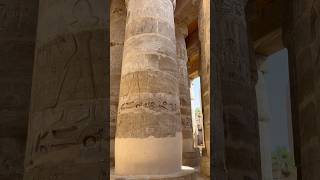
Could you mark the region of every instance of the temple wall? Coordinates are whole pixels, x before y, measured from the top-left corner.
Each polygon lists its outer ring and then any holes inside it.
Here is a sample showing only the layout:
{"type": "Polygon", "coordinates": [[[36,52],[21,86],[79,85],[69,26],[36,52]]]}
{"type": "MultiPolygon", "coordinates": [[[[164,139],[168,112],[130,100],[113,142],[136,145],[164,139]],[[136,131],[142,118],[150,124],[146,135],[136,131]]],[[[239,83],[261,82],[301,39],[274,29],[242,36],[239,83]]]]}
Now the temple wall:
{"type": "Polygon", "coordinates": [[[34,50],[36,30],[37,12],[38,1],[36,0],[23,1],[19,0],[2,0],[0,3],[0,85],[0,170],[0,180],[21,180],[23,176],[23,165],[27,135],[29,104],[30,104],[31,88],[32,75],[34,56],[34,50]]]}

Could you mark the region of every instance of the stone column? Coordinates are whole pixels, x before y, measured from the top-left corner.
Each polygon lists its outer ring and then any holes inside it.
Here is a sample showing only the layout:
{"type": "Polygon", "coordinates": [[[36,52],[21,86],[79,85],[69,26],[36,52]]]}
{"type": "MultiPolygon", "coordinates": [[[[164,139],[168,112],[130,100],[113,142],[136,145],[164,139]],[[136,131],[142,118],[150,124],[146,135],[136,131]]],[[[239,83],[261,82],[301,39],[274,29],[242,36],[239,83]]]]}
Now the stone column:
{"type": "Polygon", "coordinates": [[[284,31],[284,37],[285,45],[288,49],[291,93],[292,114],[294,142],[294,149],[297,172],[297,179],[306,180],[315,180],[319,179],[320,159],[319,150],[320,152],[320,133],[320,109],[319,111],[320,103],[320,30],[320,1],[304,0],[296,0],[288,2],[288,16],[287,23],[283,25],[284,31]]]}
{"type": "Polygon", "coordinates": [[[187,64],[188,59],[185,39],[188,33],[187,25],[180,23],[176,23],[176,34],[177,56],[177,63],[179,71],[178,79],[179,81],[180,108],[181,114],[182,129],[183,141],[183,165],[192,166],[197,166],[198,162],[198,157],[196,152],[194,148],[192,123],[191,104],[189,80],[187,64]]]}
{"type": "Polygon", "coordinates": [[[205,142],[205,149],[201,161],[201,169],[200,167],[201,173],[205,176],[210,176],[210,120],[210,80],[210,0],[199,0],[199,19],[198,17],[199,24],[199,36],[201,44],[201,68],[200,72],[201,82],[201,89],[203,109],[203,115],[205,142]]]}
{"type": "Polygon", "coordinates": [[[120,83],[121,75],[121,67],[122,63],[123,47],[125,35],[126,19],[126,9],[124,0],[112,0],[110,6],[110,166],[113,167],[114,165],[114,144],[116,128],[116,124],[117,112],[119,100],[120,83]]]}
{"type": "Polygon", "coordinates": [[[124,48],[120,89],[120,93],[115,144],[115,173],[118,175],[165,174],[179,172],[181,168],[182,158],[182,139],[180,115],[180,105],[178,83],[178,68],[176,60],[176,44],[174,18],[175,0],[127,0],[127,15],[126,36],[124,48]]]}
{"type": "Polygon", "coordinates": [[[106,120],[107,115],[108,77],[108,59],[107,54],[109,49],[106,42],[108,30],[106,16],[107,12],[106,1],[98,1],[76,0],[61,1],[41,0],[39,6],[38,25],[33,78],[31,103],[26,156],[24,180],[45,179],[69,179],[86,180],[90,179],[97,180],[106,178],[107,141],[106,120]]]}
{"type": "Polygon", "coordinates": [[[38,0],[23,1],[17,0],[2,0],[0,3],[0,85],[0,180],[22,180],[24,171],[23,162],[25,158],[25,153],[28,124],[28,114],[30,107],[31,88],[33,67],[35,46],[35,42],[37,22],[38,0]]]}
{"type": "Polygon", "coordinates": [[[262,64],[265,62],[266,59],[267,58],[261,55],[257,55],[256,54],[255,59],[258,64],[258,79],[255,89],[256,87],[256,91],[258,110],[259,126],[260,144],[261,164],[262,176],[262,180],[271,180],[273,179],[272,174],[272,160],[271,153],[270,128],[269,129],[270,116],[268,98],[266,92],[265,80],[265,76],[264,75],[267,71],[266,67],[262,64]]]}
{"type": "Polygon", "coordinates": [[[219,41],[217,43],[221,71],[218,75],[221,81],[221,89],[224,131],[224,137],[225,165],[226,179],[261,179],[259,136],[259,127],[257,111],[257,106],[255,90],[255,81],[252,74],[248,41],[246,18],[245,14],[246,0],[219,0],[216,4],[216,11],[213,13],[220,17],[216,20],[218,29],[217,37],[219,41]]]}

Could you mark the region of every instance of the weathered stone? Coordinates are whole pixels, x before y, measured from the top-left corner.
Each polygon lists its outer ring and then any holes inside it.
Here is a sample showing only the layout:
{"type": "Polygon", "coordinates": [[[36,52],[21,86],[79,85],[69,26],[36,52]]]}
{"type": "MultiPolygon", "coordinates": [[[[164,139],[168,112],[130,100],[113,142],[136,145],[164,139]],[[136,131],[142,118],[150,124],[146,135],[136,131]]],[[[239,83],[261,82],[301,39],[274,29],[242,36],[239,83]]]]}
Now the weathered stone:
{"type": "Polygon", "coordinates": [[[204,111],[203,112],[204,116],[203,117],[205,141],[205,152],[201,161],[201,174],[205,176],[210,177],[210,159],[211,155],[210,148],[210,138],[211,134],[210,129],[211,120],[210,107],[210,101],[206,101],[211,98],[210,97],[210,56],[211,58],[210,49],[210,0],[199,0],[199,15],[198,19],[199,23],[198,27],[199,31],[199,38],[201,46],[201,69],[200,73],[201,79],[201,90],[202,100],[205,100],[206,103],[203,103],[203,107],[204,111]]]}
{"type": "Polygon", "coordinates": [[[180,103],[181,121],[182,125],[183,147],[183,165],[190,166],[196,166],[198,163],[197,157],[197,153],[193,146],[194,146],[192,123],[191,110],[191,104],[190,91],[188,74],[187,63],[188,59],[185,39],[187,35],[188,30],[186,25],[181,23],[176,22],[176,31],[177,57],[177,61],[179,72],[178,77],[179,75],[179,87],[180,103]],[[189,157],[190,154],[193,154],[194,157],[190,158],[189,157]]]}
{"type": "Polygon", "coordinates": [[[127,175],[147,175],[168,174],[179,172],[181,168],[182,152],[182,140],[180,114],[180,107],[178,77],[178,67],[176,61],[176,49],[174,25],[174,12],[175,0],[130,0],[125,2],[127,3],[127,17],[126,36],[124,46],[121,81],[120,88],[120,95],[118,111],[117,129],[115,143],[115,173],[123,177],[127,175]]]}
{"type": "Polygon", "coordinates": [[[23,163],[25,156],[28,122],[28,113],[30,106],[30,95],[32,79],[35,43],[38,3],[36,0],[27,1],[13,0],[2,0],[0,3],[0,85],[0,180],[22,180],[24,170],[23,163]]]}
{"type": "Polygon", "coordinates": [[[122,63],[123,49],[125,35],[126,19],[126,9],[124,0],[112,0],[110,4],[110,83],[110,141],[110,166],[113,167],[114,165],[114,143],[116,130],[116,126],[117,112],[119,101],[120,84],[122,63]]]}
{"type": "Polygon", "coordinates": [[[100,179],[106,176],[105,164],[107,159],[107,138],[106,111],[108,86],[107,61],[107,45],[104,40],[106,39],[106,11],[105,2],[93,2],[84,0],[62,1],[56,1],[42,0],[39,5],[39,12],[36,55],[34,67],[31,104],[25,167],[25,174],[24,179],[44,179],[48,178],[67,179],[100,179]]]}
{"type": "Polygon", "coordinates": [[[292,99],[293,121],[293,128],[296,133],[294,137],[295,149],[295,159],[297,167],[298,177],[302,179],[314,180],[318,178],[314,169],[319,169],[319,161],[320,157],[315,152],[319,151],[319,138],[320,136],[319,131],[320,127],[318,122],[320,115],[317,109],[320,105],[318,100],[320,96],[318,83],[319,75],[318,70],[320,66],[319,61],[320,36],[319,29],[319,23],[320,19],[319,12],[319,2],[307,0],[299,0],[290,2],[289,6],[293,8],[288,13],[289,20],[291,21],[285,32],[285,40],[289,55],[290,76],[292,91],[291,90],[292,99]]]}
{"type": "Polygon", "coordinates": [[[253,80],[251,75],[252,71],[252,64],[250,60],[249,48],[245,12],[246,1],[223,0],[216,3],[216,10],[218,14],[216,20],[217,26],[217,35],[219,38],[217,43],[217,53],[222,54],[217,56],[221,58],[220,65],[221,70],[220,75],[221,87],[220,92],[222,100],[224,134],[225,160],[225,179],[261,179],[259,138],[259,130],[257,112],[256,95],[253,80]]]}

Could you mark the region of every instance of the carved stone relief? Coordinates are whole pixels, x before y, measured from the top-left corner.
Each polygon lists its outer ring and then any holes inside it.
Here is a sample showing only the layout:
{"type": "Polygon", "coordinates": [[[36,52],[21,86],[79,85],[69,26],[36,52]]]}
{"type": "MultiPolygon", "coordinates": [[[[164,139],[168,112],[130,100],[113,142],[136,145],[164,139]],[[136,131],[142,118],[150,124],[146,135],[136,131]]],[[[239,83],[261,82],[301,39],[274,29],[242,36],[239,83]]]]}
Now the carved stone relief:
{"type": "Polygon", "coordinates": [[[34,69],[32,97],[32,106],[30,114],[29,132],[27,156],[25,163],[26,167],[25,179],[86,179],[90,178],[97,179],[102,179],[101,172],[98,172],[100,166],[100,161],[107,161],[107,141],[109,129],[107,125],[107,85],[108,80],[107,67],[108,69],[106,36],[105,29],[98,24],[105,18],[98,16],[100,11],[93,11],[98,6],[105,7],[103,2],[97,2],[89,0],[75,0],[66,2],[46,0],[40,3],[40,14],[51,13],[48,19],[39,18],[38,39],[34,69]],[[55,23],[59,17],[52,14],[59,12],[65,16],[59,23],[55,23]],[[52,28],[47,28],[46,23],[52,22],[52,28]],[[97,169],[89,168],[94,165],[97,169]]]}

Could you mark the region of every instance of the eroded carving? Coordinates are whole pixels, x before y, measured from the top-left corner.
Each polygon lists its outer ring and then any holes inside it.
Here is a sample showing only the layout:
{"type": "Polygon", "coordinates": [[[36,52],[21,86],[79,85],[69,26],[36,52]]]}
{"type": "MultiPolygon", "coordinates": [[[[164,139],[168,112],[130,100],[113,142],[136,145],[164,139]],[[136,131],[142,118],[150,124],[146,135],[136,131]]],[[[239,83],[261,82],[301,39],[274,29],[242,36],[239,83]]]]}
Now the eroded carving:
{"type": "Polygon", "coordinates": [[[154,137],[158,138],[169,137],[175,137],[177,132],[181,132],[181,122],[179,119],[180,116],[179,113],[174,114],[164,113],[153,114],[149,113],[142,112],[140,113],[136,113],[132,114],[128,113],[124,114],[118,114],[117,125],[116,138],[141,138],[154,137]]]}
{"type": "Polygon", "coordinates": [[[76,20],[70,23],[70,25],[76,28],[88,27],[96,25],[99,21],[99,17],[93,15],[93,10],[91,4],[88,0],[77,0],[74,5],[72,11],[72,13],[74,17],[76,20]]]}

